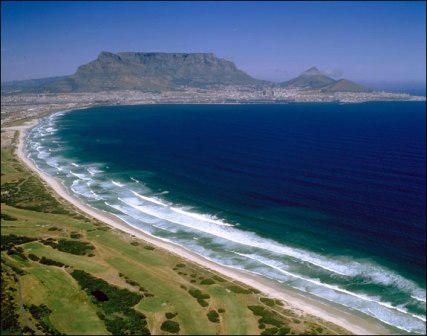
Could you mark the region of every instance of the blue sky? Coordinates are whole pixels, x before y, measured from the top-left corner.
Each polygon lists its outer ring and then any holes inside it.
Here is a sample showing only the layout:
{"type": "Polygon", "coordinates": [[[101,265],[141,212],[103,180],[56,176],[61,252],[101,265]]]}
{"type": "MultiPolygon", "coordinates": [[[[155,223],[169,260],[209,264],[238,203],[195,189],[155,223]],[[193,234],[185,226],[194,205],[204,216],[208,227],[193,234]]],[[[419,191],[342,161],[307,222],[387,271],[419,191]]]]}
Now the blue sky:
{"type": "Polygon", "coordinates": [[[320,69],[337,76],[360,81],[425,82],[426,66],[426,2],[405,1],[375,2],[139,2],[33,2],[1,1],[1,65],[2,81],[28,79],[73,74],[79,65],[93,61],[101,51],[112,51],[212,52],[218,56],[234,61],[238,67],[256,78],[278,81],[283,81],[295,76],[314,65],[320,69]]]}

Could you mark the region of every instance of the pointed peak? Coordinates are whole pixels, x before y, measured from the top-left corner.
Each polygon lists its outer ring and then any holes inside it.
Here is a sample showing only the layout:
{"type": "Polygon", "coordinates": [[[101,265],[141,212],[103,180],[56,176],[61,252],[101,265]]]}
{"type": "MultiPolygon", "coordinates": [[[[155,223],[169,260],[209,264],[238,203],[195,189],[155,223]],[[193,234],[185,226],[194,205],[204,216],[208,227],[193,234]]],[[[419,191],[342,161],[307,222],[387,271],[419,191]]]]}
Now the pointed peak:
{"type": "Polygon", "coordinates": [[[303,75],[313,76],[314,75],[321,75],[322,73],[314,66],[310,68],[303,73],[303,75]]]}

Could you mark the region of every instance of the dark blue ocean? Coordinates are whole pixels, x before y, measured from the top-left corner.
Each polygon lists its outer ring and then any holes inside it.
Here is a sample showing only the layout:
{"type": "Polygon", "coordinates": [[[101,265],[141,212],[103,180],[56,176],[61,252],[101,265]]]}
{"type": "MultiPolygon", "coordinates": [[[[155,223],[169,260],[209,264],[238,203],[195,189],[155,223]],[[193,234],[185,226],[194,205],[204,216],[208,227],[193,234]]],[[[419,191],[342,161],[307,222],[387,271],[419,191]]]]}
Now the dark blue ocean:
{"type": "Polygon", "coordinates": [[[359,104],[207,105],[159,105],[99,107],[54,115],[45,119],[30,133],[26,148],[28,155],[41,169],[63,181],[70,191],[90,205],[110,212],[135,227],[156,236],[183,246],[214,261],[262,275],[320,300],[326,300],[382,321],[395,332],[426,333],[426,102],[376,102],[359,104]]]}

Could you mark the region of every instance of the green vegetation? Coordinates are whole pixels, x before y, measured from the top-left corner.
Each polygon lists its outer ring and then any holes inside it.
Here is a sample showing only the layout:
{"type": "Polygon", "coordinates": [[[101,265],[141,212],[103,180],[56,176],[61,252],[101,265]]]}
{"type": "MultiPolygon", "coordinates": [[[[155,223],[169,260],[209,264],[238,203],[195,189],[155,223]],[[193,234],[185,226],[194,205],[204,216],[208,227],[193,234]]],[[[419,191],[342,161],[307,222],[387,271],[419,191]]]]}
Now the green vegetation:
{"type": "Polygon", "coordinates": [[[89,273],[79,270],[74,270],[71,274],[79,284],[81,288],[94,297],[93,302],[102,309],[97,315],[104,321],[107,328],[111,333],[116,334],[128,335],[130,334],[149,335],[150,333],[147,327],[146,316],[132,308],[142,299],[142,295],[135,293],[123,288],[121,289],[101,279],[93,277],[89,273]]]}
{"type": "Polygon", "coordinates": [[[205,279],[203,279],[200,283],[200,284],[205,285],[210,285],[215,284],[215,281],[213,279],[209,278],[205,279]]]}
{"type": "Polygon", "coordinates": [[[170,333],[178,333],[180,330],[180,328],[178,323],[174,321],[166,320],[168,321],[164,321],[161,326],[161,330],[166,331],[170,333]]]}
{"type": "Polygon", "coordinates": [[[219,318],[219,314],[214,310],[212,310],[208,312],[207,316],[210,321],[214,323],[218,323],[220,321],[219,318]]]}
{"type": "Polygon", "coordinates": [[[236,285],[233,285],[228,287],[229,290],[235,293],[242,294],[249,294],[253,293],[253,290],[251,289],[246,289],[236,285]]]}
{"type": "Polygon", "coordinates": [[[36,240],[36,238],[32,238],[23,236],[17,236],[13,234],[9,234],[11,235],[1,235],[1,249],[2,251],[7,250],[9,250],[16,245],[18,245],[22,244],[36,240]]]}
{"type": "Polygon", "coordinates": [[[45,305],[43,304],[39,306],[33,305],[29,305],[31,306],[27,307],[33,318],[37,320],[36,326],[40,328],[46,334],[51,335],[65,335],[54,328],[49,320],[49,316],[52,311],[45,305]]]}
{"type": "Polygon", "coordinates": [[[167,319],[171,319],[175,317],[178,313],[167,312],[166,314],[165,312],[165,316],[167,319]]]}
{"type": "Polygon", "coordinates": [[[53,266],[62,267],[66,265],[62,263],[45,257],[43,256],[39,261],[41,264],[53,266]]]}
{"type": "Polygon", "coordinates": [[[261,296],[260,301],[270,307],[273,307],[276,303],[277,302],[273,299],[262,297],[261,296]]]}
{"type": "Polygon", "coordinates": [[[84,255],[88,254],[93,250],[96,248],[91,244],[87,242],[77,241],[71,240],[61,239],[57,242],[51,239],[51,240],[47,239],[49,240],[43,240],[41,241],[42,243],[60,251],[72,254],[79,255],[84,255]]]}
{"type": "Polygon", "coordinates": [[[0,335],[7,335],[22,334],[22,327],[19,322],[18,305],[17,301],[16,294],[15,282],[12,274],[8,272],[7,273],[3,266],[1,269],[1,329],[0,335]]]}
{"type": "Polygon", "coordinates": [[[76,232],[71,232],[70,234],[70,238],[77,239],[83,238],[82,237],[82,235],[76,232]]]}
{"type": "Polygon", "coordinates": [[[198,289],[194,288],[190,288],[188,291],[190,295],[197,299],[198,303],[203,307],[207,307],[209,305],[205,300],[210,298],[210,295],[208,294],[204,294],[198,289]]]}
{"type": "Polygon", "coordinates": [[[1,215],[1,219],[7,221],[16,221],[17,219],[18,218],[14,217],[2,212],[0,215],[1,215]]]}

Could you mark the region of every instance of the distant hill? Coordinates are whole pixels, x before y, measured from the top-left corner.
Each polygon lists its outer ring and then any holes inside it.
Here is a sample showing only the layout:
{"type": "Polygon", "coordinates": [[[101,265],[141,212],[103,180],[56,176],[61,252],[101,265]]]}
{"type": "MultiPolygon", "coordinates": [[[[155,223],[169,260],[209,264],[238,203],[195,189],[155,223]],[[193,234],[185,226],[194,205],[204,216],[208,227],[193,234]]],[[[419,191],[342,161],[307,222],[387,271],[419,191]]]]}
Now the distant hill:
{"type": "Polygon", "coordinates": [[[335,82],[335,80],[322,74],[316,67],[312,67],[306,71],[301,75],[297,77],[286,82],[280,84],[280,86],[290,88],[313,89],[318,89],[324,87],[324,86],[335,82]]]}
{"type": "Polygon", "coordinates": [[[321,72],[315,67],[312,67],[299,76],[288,81],[279,84],[280,87],[289,88],[295,88],[311,90],[320,90],[323,92],[368,92],[372,91],[363,86],[345,79],[335,80],[325,75],[321,72]]]}
{"type": "Polygon", "coordinates": [[[167,89],[173,89],[183,85],[194,87],[203,87],[219,85],[263,85],[268,82],[255,79],[238,69],[233,62],[218,58],[210,53],[159,53],[125,52],[117,53],[101,52],[97,59],[78,68],[75,74],[59,81],[53,82],[42,86],[44,90],[59,92],[69,92],[115,90],[130,90],[161,91],[167,89]]]}
{"type": "Polygon", "coordinates": [[[2,82],[1,85],[1,92],[18,92],[31,90],[35,88],[43,86],[51,83],[60,81],[65,79],[69,76],[59,76],[55,77],[51,77],[38,79],[34,79],[18,81],[2,82]]]}
{"type": "Polygon", "coordinates": [[[370,92],[373,91],[359,84],[350,81],[348,80],[342,79],[323,87],[321,89],[322,92],[370,92]]]}

